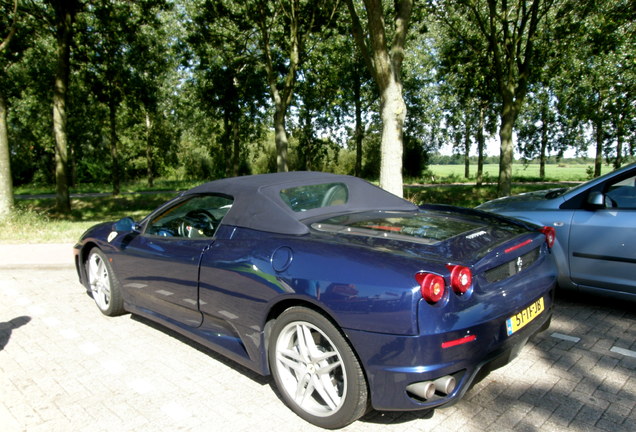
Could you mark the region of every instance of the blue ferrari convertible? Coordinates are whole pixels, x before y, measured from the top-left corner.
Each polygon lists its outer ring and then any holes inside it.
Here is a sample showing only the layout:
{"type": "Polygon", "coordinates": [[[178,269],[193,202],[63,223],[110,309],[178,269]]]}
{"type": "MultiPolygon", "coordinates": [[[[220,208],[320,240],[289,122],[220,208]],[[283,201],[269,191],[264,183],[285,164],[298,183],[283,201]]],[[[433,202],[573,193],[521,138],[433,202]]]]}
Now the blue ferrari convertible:
{"type": "Polygon", "coordinates": [[[188,190],[137,222],[127,218],[88,229],[74,248],[76,265],[80,280],[102,313],[111,316],[129,312],[154,320],[264,375],[271,374],[284,402],[302,418],[323,428],[340,428],[354,421],[370,409],[385,410],[431,409],[457,400],[485,373],[512,360],[532,335],[548,327],[552,313],[556,271],[550,249],[554,241],[554,230],[484,212],[441,205],[417,206],[355,177],[311,172],[294,172],[219,179],[188,190]]]}

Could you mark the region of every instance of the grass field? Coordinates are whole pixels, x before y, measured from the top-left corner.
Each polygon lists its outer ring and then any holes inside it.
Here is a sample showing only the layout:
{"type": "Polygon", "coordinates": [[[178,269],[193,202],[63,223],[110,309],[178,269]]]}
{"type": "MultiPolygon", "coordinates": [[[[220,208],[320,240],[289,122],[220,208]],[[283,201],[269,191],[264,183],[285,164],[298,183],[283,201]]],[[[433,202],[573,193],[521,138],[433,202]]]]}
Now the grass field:
{"type": "MultiPolygon", "coordinates": [[[[583,181],[591,178],[587,170],[593,170],[593,165],[577,164],[550,164],[546,166],[546,176],[544,181],[553,182],[560,182],[583,181]]],[[[470,179],[464,179],[464,165],[432,165],[428,167],[432,176],[428,176],[422,179],[425,183],[446,183],[467,182],[474,181],[477,169],[476,165],[470,165],[470,179]]],[[[513,166],[513,181],[541,181],[539,174],[539,164],[533,164],[525,165],[522,163],[515,163],[513,166]]],[[[487,182],[496,182],[498,178],[499,168],[498,164],[488,164],[484,166],[484,180],[487,182]]],[[[602,173],[604,174],[612,169],[609,165],[602,165],[602,173]]]]}

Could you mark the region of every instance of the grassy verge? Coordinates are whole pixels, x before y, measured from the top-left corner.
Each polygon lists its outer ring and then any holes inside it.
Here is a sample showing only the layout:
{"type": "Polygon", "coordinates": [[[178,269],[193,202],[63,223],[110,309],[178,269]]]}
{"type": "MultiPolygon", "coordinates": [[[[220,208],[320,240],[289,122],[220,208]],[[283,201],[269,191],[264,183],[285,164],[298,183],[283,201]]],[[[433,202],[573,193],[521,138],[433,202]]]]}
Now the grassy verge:
{"type": "MultiPolygon", "coordinates": [[[[545,168],[545,178],[541,179],[539,175],[540,169],[539,164],[531,164],[515,163],[513,166],[513,182],[560,182],[583,181],[589,179],[593,170],[593,164],[548,164],[545,168]]],[[[477,169],[474,165],[470,165],[470,174],[468,179],[464,177],[464,165],[431,165],[420,180],[423,183],[459,183],[474,182],[477,169]]],[[[486,164],[483,168],[483,174],[484,182],[497,182],[499,170],[498,164],[486,164]]],[[[602,167],[602,174],[609,172],[613,169],[611,166],[603,164],[602,167]]]]}
{"type": "Polygon", "coordinates": [[[78,239],[83,232],[91,226],[104,221],[114,221],[126,216],[130,216],[137,220],[141,219],[156,207],[175,196],[175,192],[161,192],[157,193],[134,193],[117,197],[107,196],[76,198],[71,200],[72,212],[70,216],[61,216],[55,213],[55,198],[17,199],[14,214],[0,222],[0,243],[36,243],[40,242],[51,243],[55,242],[72,243],[78,239]]]}
{"type": "MultiPolygon", "coordinates": [[[[486,201],[497,198],[497,185],[487,185],[479,187],[472,185],[452,184],[454,185],[414,186],[405,186],[404,197],[419,205],[427,203],[442,204],[447,204],[472,208],[486,201]]],[[[539,184],[525,183],[513,185],[512,192],[514,195],[527,192],[561,187],[565,186],[561,183],[543,183],[539,184]]]]}

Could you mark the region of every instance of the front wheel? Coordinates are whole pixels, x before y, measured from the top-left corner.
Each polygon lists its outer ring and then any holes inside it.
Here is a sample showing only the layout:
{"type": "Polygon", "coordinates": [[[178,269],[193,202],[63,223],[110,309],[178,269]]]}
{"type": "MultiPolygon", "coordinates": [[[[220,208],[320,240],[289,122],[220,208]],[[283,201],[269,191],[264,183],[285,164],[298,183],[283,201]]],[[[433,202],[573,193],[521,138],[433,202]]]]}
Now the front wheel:
{"type": "Polygon", "coordinates": [[[125,312],[121,292],[118,281],[115,277],[113,270],[104,253],[100,250],[96,248],[90,252],[88,260],[86,264],[87,274],[90,292],[97,306],[104,315],[111,316],[121,315],[125,312]]]}
{"type": "Polygon", "coordinates": [[[268,354],[270,367],[277,386],[284,400],[291,409],[306,421],[323,428],[334,429],[343,427],[355,421],[365,413],[368,407],[368,393],[366,380],[358,360],[345,338],[331,322],[322,315],[310,309],[302,307],[294,307],[283,312],[273,325],[271,335],[268,354]]]}

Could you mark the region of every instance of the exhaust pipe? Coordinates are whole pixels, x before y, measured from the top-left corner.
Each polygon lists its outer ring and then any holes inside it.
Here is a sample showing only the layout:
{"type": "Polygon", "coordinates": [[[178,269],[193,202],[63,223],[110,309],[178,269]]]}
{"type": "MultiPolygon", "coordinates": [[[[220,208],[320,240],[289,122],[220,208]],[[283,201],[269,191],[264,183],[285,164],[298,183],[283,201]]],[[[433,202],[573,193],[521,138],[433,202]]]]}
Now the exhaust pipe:
{"type": "Polygon", "coordinates": [[[433,383],[435,387],[436,392],[441,394],[445,396],[451,393],[455,389],[456,385],[456,381],[454,377],[450,375],[436,379],[433,383]]]}
{"type": "Polygon", "coordinates": [[[437,393],[443,396],[450,394],[456,387],[456,381],[454,377],[449,375],[439,378],[434,381],[424,381],[410,384],[406,388],[406,390],[424,400],[427,400],[431,398],[437,393]]]}
{"type": "Polygon", "coordinates": [[[434,396],[435,392],[435,385],[430,381],[423,382],[419,382],[411,384],[406,388],[407,391],[416,395],[425,400],[427,400],[434,396]]]}

